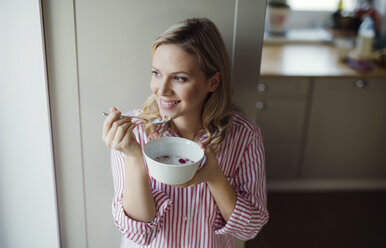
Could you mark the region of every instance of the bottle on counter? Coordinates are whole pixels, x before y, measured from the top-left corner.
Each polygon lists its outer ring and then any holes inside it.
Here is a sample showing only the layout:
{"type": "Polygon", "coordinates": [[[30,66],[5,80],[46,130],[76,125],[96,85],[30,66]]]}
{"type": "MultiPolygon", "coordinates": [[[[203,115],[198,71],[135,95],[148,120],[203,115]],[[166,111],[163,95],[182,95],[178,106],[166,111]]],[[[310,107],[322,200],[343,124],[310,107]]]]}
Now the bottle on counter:
{"type": "Polygon", "coordinates": [[[375,35],[376,39],[378,37],[380,33],[380,29],[382,21],[382,18],[380,14],[377,10],[374,4],[374,0],[358,0],[358,4],[354,13],[355,17],[361,20],[366,16],[368,16],[372,19],[373,23],[373,30],[375,31],[375,35]]]}
{"type": "Polygon", "coordinates": [[[338,30],[342,28],[342,20],[343,2],[344,1],[340,0],[338,4],[338,6],[337,10],[333,13],[332,17],[333,21],[333,25],[332,28],[338,30]]]}
{"type": "Polygon", "coordinates": [[[375,38],[374,24],[372,18],[369,16],[365,15],[361,24],[359,28],[358,35],[356,43],[355,55],[356,59],[361,60],[368,60],[372,58],[373,48],[374,36],[375,38]]]}

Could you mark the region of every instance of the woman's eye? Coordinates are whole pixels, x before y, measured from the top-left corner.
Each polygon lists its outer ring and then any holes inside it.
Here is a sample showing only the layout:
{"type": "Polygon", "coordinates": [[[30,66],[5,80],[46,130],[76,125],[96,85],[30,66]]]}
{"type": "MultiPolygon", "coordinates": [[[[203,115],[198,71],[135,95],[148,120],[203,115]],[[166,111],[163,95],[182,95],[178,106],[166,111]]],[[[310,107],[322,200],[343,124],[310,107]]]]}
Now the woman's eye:
{"type": "Polygon", "coordinates": [[[153,71],[155,70],[151,71],[154,76],[156,77],[160,77],[162,75],[157,71],[153,71]]]}
{"type": "Polygon", "coordinates": [[[175,75],[174,79],[179,82],[186,82],[188,79],[186,77],[176,76],[175,75]]]}

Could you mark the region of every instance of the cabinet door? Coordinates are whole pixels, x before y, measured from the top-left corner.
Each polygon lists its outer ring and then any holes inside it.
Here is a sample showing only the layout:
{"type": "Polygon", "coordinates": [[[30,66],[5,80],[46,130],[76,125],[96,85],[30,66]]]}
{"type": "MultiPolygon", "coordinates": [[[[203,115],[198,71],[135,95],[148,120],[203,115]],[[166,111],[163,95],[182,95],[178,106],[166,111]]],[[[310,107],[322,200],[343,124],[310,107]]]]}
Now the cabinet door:
{"type": "Polygon", "coordinates": [[[298,178],[301,146],[303,135],[309,79],[279,79],[263,78],[259,84],[258,89],[256,121],[261,128],[263,134],[266,154],[266,161],[267,175],[268,179],[293,179],[298,178]]]}
{"type": "Polygon", "coordinates": [[[305,149],[305,158],[302,176],[312,178],[344,178],[348,179],[381,178],[386,178],[386,84],[382,78],[365,80],[363,88],[363,82],[351,79],[316,79],[315,81],[311,111],[308,136],[305,149]]]}
{"type": "Polygon", "coordinates": [[[299,158],[305,111],[305,101],[302,99],[268,99],[258,101],[265,104],[264,109],[258,109],[257,114],[257,122],[261,128],[263,134],[266,154],[266,159],[267,175],[269,179],[292,179],[297,177],[299,169],[299,158]]]}

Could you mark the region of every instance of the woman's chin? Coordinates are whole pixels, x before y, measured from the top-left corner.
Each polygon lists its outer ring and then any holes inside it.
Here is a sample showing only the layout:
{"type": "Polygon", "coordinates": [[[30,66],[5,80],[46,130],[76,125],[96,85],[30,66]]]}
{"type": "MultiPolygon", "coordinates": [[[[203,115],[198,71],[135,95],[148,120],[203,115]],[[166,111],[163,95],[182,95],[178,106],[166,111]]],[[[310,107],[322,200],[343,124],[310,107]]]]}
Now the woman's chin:
{"type": "Polygon", "coordinates": [[[175,113],[171,112],[172,111],[167,111],[160,109],[160,113],[161,117],[166,116],[167,116],[172,119],[176,116],[175,113]]]}

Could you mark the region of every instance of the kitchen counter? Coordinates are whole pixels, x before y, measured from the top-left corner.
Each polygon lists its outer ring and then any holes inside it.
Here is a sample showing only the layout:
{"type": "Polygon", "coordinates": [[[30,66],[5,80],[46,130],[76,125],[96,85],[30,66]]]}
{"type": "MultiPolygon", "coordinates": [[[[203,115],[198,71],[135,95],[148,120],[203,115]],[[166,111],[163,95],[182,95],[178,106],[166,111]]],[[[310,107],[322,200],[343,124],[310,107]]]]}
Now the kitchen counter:
{"type": "Polygon", "coordinates": [[[261,76],[266,77],[386,77],[386,70],[376,66],[373,71],[366,73],[362,73],[349,67],[347,64],[338,60],[336,48],[332,45],[326,44],[264,44],[262,52],[261,72],[261,76]]]}
{"type": "Polygon", "coordinates": [[[386,189],[386,157],[384,152],[386,148],[384,133],[386,122],[386,70],[378,67],[370,73],[361,73],[351,68],[345,63],[339,61],[334,46],[329,44],[303,43],[268,44],[264,43],[262,53],[261,73],[255,89],[249,88],[235,90],[235,102],[251,119],[256,121],[264,134],[267,174],[267,186],[270,191],[297,190],[353,190],[386,189]]]}

